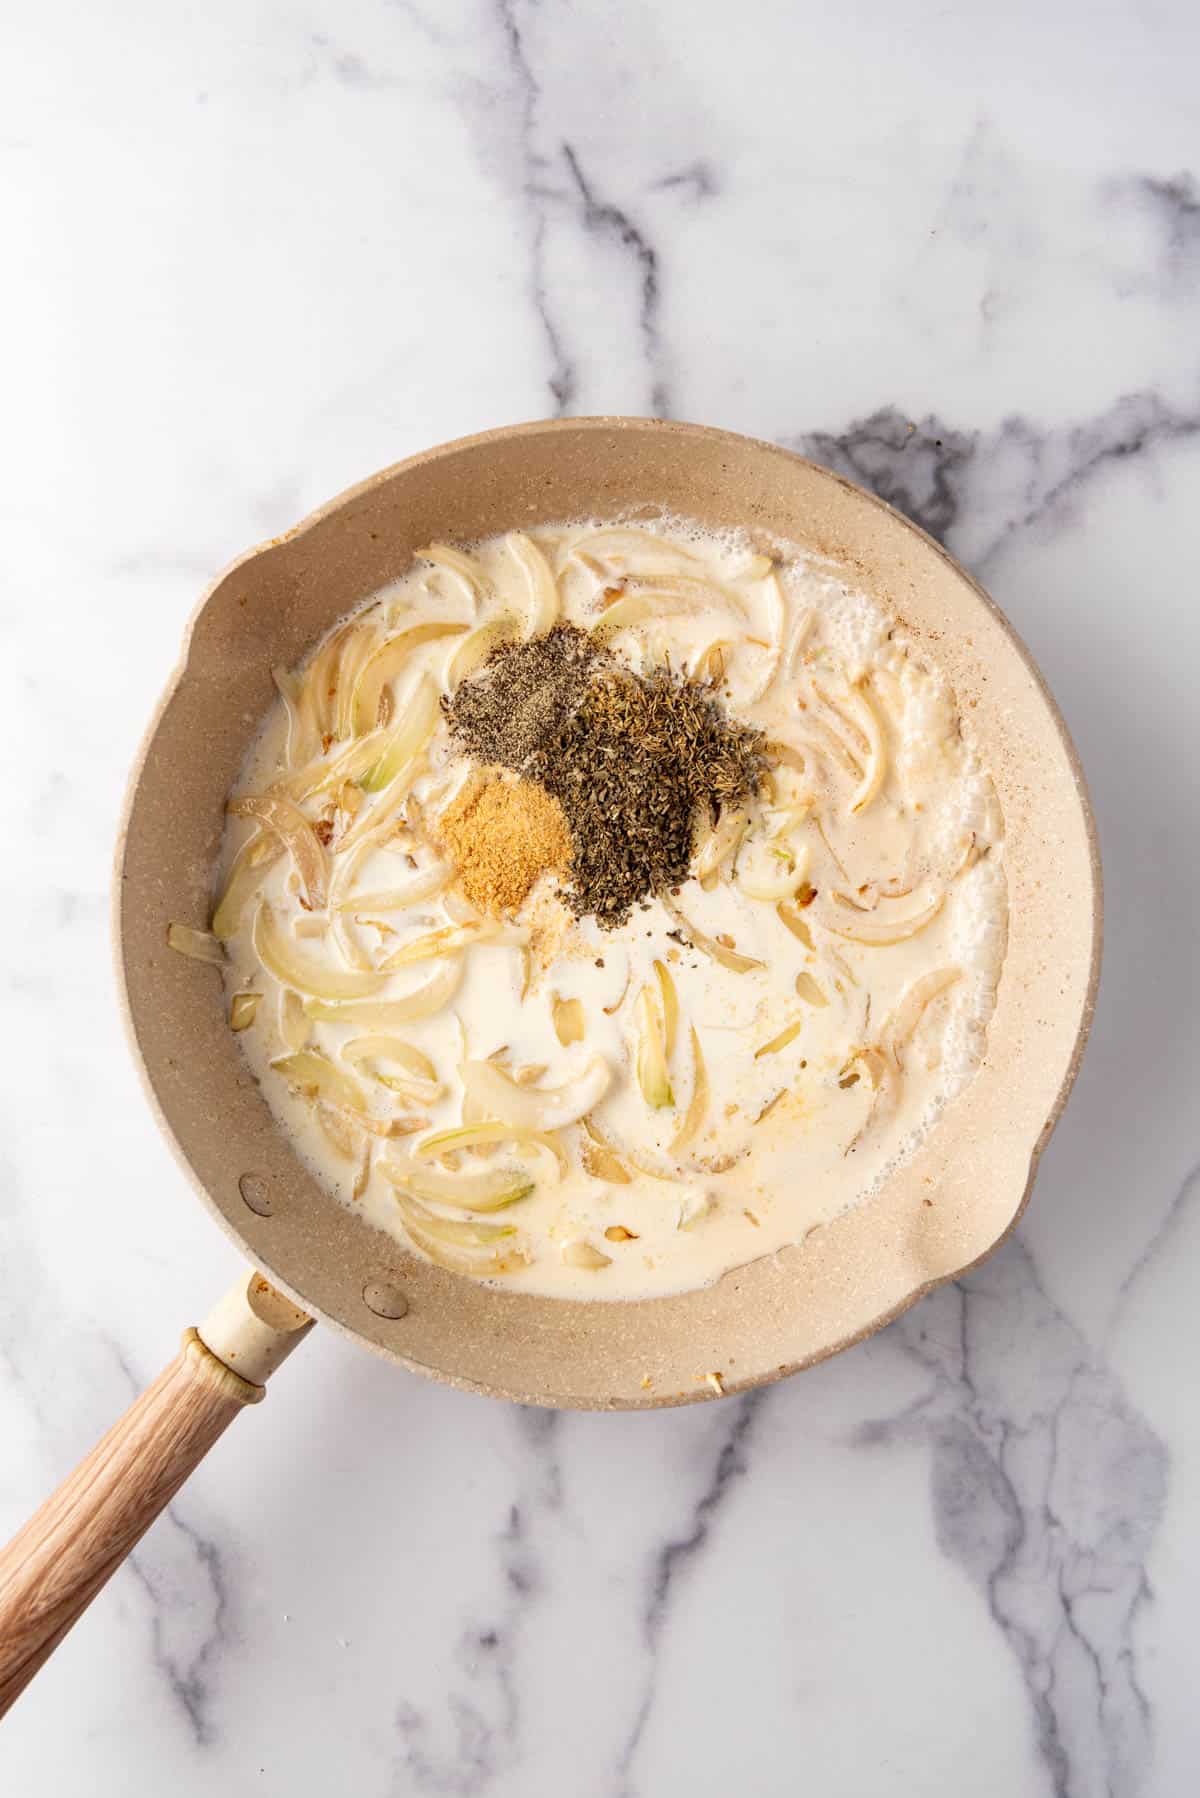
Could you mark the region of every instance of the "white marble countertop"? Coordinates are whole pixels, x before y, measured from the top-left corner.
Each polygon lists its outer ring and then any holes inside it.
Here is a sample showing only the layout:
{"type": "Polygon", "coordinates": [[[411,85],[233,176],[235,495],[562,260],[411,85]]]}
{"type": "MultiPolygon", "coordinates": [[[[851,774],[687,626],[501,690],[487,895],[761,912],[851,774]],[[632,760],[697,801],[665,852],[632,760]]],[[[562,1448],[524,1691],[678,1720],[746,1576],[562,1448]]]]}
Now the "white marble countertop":
{"type": "Polygon", "coordinates": [[[1185,1798],[1200,1766],[1193,1655],[1200,1598],[1200,1180],[1196,776],[1200,426],[1199,16],[1190,0],[983,5],[676,0],[618,6],[529,0],[83,6],[47,0],[6,20],[0,136],[6,245],[1,650],[11,751],[1,891],[0,1532],[15,1526],[157,1368],[235,1270],[233,1253],[188,1194],[145,1108],[118,1026],[106,938],[109,856],[127,767],[198,590],[228,558],[381,464],[470,429],[556,411],[658,411],[784,440],[870,484],[936,533],[986,581],[1037,655],[1066,712],[1093,784],[1108,875],[1107,972],[1089,1057],[1017,1240],[873,1342],[761,1396],[652,1416],[529,1415],[419,1382],[329,1338],[315,1340],[221,1445],[18,1705],[0,1734],[5,1798],[266,1793],[605,1798],[905,1794],[982,1798],[1185,1798]]]}

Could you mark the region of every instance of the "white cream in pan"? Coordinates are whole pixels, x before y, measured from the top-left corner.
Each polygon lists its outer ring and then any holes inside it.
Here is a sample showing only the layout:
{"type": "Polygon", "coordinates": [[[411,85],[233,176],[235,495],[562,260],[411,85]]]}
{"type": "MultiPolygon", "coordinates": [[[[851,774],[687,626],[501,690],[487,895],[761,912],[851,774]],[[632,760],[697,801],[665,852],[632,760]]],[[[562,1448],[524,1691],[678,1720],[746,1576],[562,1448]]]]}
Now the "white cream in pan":
{"type": "Polygon", "coordinates": [[[946,681],[882,612],[797,546],[708,533],[679,519],[633,527],[572,523],[456,549],[438,546],[320,646],[263,723],[234,795],[250,812],[230,817],[218,890],[227,993],[239,1041],[277,1119],[330,1194],[376,1226],[455,1270],[543,1294],[613,1300],[685,1290],[797,1241],[864,1197],[978,1067],[1003,952],[1007,911],[1001,815],[946,681]],[[545,630],[556,618],[603,632],[613,653],[641,671],[659,663],[711,678],[730,716],[762,728],[770,745],[767,787],[745,809],[698,833],[692,877],[612,931],[570,913],[547,874],[515,916],[493,919],[468,906],[438,837],[437,818],[471,770],[438,705],[503,636],[545,630]]]}

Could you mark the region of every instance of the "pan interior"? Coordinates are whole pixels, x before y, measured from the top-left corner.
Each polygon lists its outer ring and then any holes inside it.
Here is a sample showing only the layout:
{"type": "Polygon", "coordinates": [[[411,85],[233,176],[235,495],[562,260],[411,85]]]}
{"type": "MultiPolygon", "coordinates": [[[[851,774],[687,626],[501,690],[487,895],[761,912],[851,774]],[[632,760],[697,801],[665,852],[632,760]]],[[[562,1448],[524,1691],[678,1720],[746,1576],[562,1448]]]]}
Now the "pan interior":
{"type": "Polygon", "coordinates": [[[1073,1076],[1091,1003],[1098,938],[1098,872],[1087,805],[1071,745],[1036,673],[996,610],[945,554],[897,515],[840,479],[775,448],[696,427],[631,420],[592,420],[519,427],[444,447],[385,472],[326,507],[287,538],[251,553],[218,580],[194,618],[184,665],[165,697],[132,787],[116,895],[119,950],[132,1029],[159,1115],[202,1194],[241,1249],[309,1309],[402,1363],[469,1387],[537,1403],[606,1407],[680,1402],[755,1383],[818,1359],[877,1326],[932,1283],[962,1270],[999,1241],[1021,1209],[1034,1161],[1073,1076]],[[166,949],[167,923],[205,919],[227,791],[272,693],[270,668],[295,663],[335,618],[402,573],[429,538],[472,539],[565,517],[625,515],[640,509],[694,517],[711,527],[759,528],[816,549],[895,618],[947,673],[996,784],[1005,822],[1011,930],[983,1067],[916,1152],[872,1198],[792,1249],[733,1271],[713,1287],[613,1307],[479,1287],[407,1256],[393,1240],[352,1221],[318,1186],[278,1132],[226,1026],[217,974],[166,949]]]}

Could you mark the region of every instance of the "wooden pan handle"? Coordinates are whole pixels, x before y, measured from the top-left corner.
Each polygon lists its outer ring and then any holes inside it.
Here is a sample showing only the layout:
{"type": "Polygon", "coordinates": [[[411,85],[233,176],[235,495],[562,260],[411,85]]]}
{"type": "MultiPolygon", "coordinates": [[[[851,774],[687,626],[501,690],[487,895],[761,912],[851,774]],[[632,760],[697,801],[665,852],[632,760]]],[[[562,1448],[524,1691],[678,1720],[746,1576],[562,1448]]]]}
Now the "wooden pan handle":
{"type": "Polygon", "coordinates": [[[243,1406],[265,1397],[264,1380],[305,1334],[312,1321],[255,1274],[229,1292],[199,1330],[186,1330],[180,1352],[0,1554],[0,1717],[6,1711],[243,1406]]]}

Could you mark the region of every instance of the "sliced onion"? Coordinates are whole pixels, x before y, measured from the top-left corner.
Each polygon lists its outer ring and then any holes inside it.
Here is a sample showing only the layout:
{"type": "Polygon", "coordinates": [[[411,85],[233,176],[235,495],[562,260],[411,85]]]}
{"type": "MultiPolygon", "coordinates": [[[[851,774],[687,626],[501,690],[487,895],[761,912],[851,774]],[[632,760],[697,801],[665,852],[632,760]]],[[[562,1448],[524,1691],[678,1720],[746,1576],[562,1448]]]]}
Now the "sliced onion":
{"type": "Polygon", "coordinates": [[[731,647],[729,639],[716,638],[703,651],[699,652],[693,661],[689,677],[692,681],[712,687],[718,687],[726,677],[726,650],[731,647]]]}
{"type": "Polygon", "coordinates": [[[627,576],[624,583],[626,592],[632,595],[645,595],[656,599],[681,598],[687,601],[690,609],[700,610],[716,605],[729,607],[743,619],[748,615],[744,596],[735,589],[712,577],[672,574],[665,578],[649,576],[627,576]]]}
{"type": "Polygon", "coordinates": [[[773,738],[764,745],[765,754],[774,761],[799,773],[806,774],[811,772],[807,756],[801,749],[773,738]]]}
{"type": "Polygon", "coordinates": [[[869,946],[885,946],[910,939],[926,928],[939,915],[945,900],[945,892],[937,892],[923,907],[906,918],[880,919],[876,916],[849,915],[820,896],[814,903],[813,911],[822,927],[845,939],[869,946]]]}
{"type": "Polygon", "coordinates": [[[660,991],[664,1050],[668,1061],[673,1056],[677,1038],[679,1018],[679,1003],[675,982],[667,966],[660,960],[656,959],[653,964],[660,991]]]}
{"type": "Polygon", "coordinates": [[[907,988],[881,1032],[881,1047],[899,1066],[903,1066],[903,1051],[913,1035],[928,1005],[943,992],[961,978],[961,970],[953,965],[925,973],[907,988]]]}
{"type": "Polygon", "coordinates": [[[517,1244],[488,1254],[460,1251],[448,1245],[422,1224],[415,1201],[405,1200],[397,1193],[397,1200],[409,1242],[433,1263],[446,1271],[475,1278],[484,1278],[504,1275],[529,1264],[529,1254],[517,1244]]]}
{"type": "Polygon", "coordinates": [[[659,560],[667,569],[692,569],[704,566],[699,559],[677,545],[654,533],[629,526],[603,526],[573,541],[567,551],[568,556],[596,556],[606,561],[637,555],[645,563],[650,560],[659,560]]]}
{"type": "Polygon", "coordinates": [[[239,1033],[249,1028],[254,1024],[262,994],[255,992],[238,992],[233,995],[230,1004],[230,1026],[232,1031],[239,1033]]]}
{"type": "Polygon", "coordinates": [[[236,933],[245,904],[260,885],[264,875],[282,856],[283,848],[277,837],[260,830],[240,847],[234,858],[225,887],[215,909],[212,922],[212,933],[219,941],[227,941],[236,933]]]}
{"type": "Polygon", "coordinates": [[[344,1110],[366,1113],[368,1106],[367,1096],[358,1081],[337,1066],[319,1050],[306,1049],[275,1059],[270,1064],[271,1068],[285,1078],[293,1087],[344,1110]]]}
{"type": "Polygon", "coordinates": [[[693,1063],[693,1083],[691,1096],[687,1110],[679,1128],[669,1144],[669,1152],[674,1155],[679,1153],[694,1137],[704,1117],[709,1101],[709,1084],[707,1070],[697,1029],[693,1024],[690,1031],[693,1063]]]}
{"type": "Polygon", "coordinates": [[[379,758],[389,742],[388,732],[378,730],[349,744],[331,759],[323,753],[281,778],[267,791],[281,791],[298,802],[341,785],[348,781],[357,781],[379,758]]]}
{"type": "Polygon", "coordinates": [[[664,907],[689,938],[695,948],[732,971],[741,974],[765,967],[765,962],[725,947],[690,923],[670,898],[666,895],[661,895],[661,901],[664,907]]]}
{"type": "Polygon", "coordinates": [[[290,769],[300,766],[316,753],[319,747],[319,733],[306,681],[280,667],[272,668],[272,678],[285,707],[288,720],[288,731],[285,749],[285,764],[290,769]]]}
{"type": "Polygon", "coordinates": [[[726,806],[715,826],[702,844],[696,858],[694,872],[704,890],[711,890],[718,880],[721,864],[738,849],[749,825],[749,815],[745,809],[726,806]]]}
{"type": "Polygon", "coordinates": [[[808,709],[804,714],[804,725],[801,734],[807,744],[811,738],[813,749],[830,757],[854,782],[861,782],[864,776],[864,766],[837,731],[822,717],[808,709]]]}
{"type": "Polygon", "coordinates": [[[324,968],[308,958],[297,955],[288,940],[279,929],[270,907],[263,901],[256,915],[253,932],[254,949],[262,965],[280,982],[311,998],[332,1000],[361,998],[377,992],[386,983],[387,975],[381,972],[340,971],[324,968]]]}
{"type": "Polygon", "coordinates": [[[637,1008],[639,1033],[635,1059],[635,1069],[638,1085],[646,1105],[655,1111],[672,1107],[675,1101],[666,1056],[664,1027],[659,1005],[653,990],[644,986],[638,996],[637,1008]]]}
{"type": "Polygon", "coordinates": [[[612,1264],[612,1257],[601,1251],[583,1238],[573,1238],[562,1244],[561,1254],[562,1260],[568,1265],[591,1271],[598,1271],[612,1264]]]}
{"type": "Polygon", "coordinates": [[[381,1084],[421,1104],[432,1105],[443,1096],[445,1089],[430,1058],[413,1045],[389,1034],[377,1034],[355,1038],[345,1044],[341,1051],[342,1057],[353,1066],[362,1065],[370,1076],[381,1084]],[[394,1062],[406,1071],[398,1077],[385,1074],[369,1064],[381,1060],[394,1062]]]}
{"type": "Polygon", "coordinates": [[[461,981],[463,971],[461,961],[448,961],[424,986],[409,994],[394,1000],[327,1003],[320,997],[308,999],[304,1005],[305,1014],[312,1019],[329,1022],[355,1024],[369,1030],[385,1032],[434,1015],[441,1011],[454,995],[461,981]]]}
{"type": "Polygon", "coordinates": [[[777,903],[792,898],[807,881],[811,858],[807,847],[780,846],[778,852],[769,844],[754,845],[759,861],[766,855],[776,864],[774,872],[770,867],[759,867],[747,856],[740,860],[736,878],[738,887],[749,897],[771,903],[777,903]]]}
{"type": "Polygon", "coordinates": [[[689,1231],[710,1214],[714,1207],[714,1201],[710,1194],[702,1192],[687,1194],[680,1204],[676,1225],[677,1231],[689,1231]]]}
{"type": "Polygon", "coordinates": [[[793,675],[798,657],[808,638],[814,619],[814,611],[810,608],[799,616],[792,629],[784,660],[784,672],[789,678],[793,675]]]}
{"type": "Polygon", "coordinates": [[[819,984],[809,971],[802,970],[795,978],[795,988],[797,995],[818,1008],[825,1008],[828,1004],[828,1000],[819,984]]]}
{"type": "Polygon", "coordinates": [[[360,735],[376,727],[380,700],[385,689],[399,674],[415,650],[427,643],[453,635],[462,635],[469,628],[461,623],[430,621],[409,628],[387,639],[375,652],[359,674],[353,696],[352,718],[354,733],[360,735]]]}
{"type": "Polygon", "coordinates": [[[381,1034],[355,1038],[345,1044],[341,1052],[344,1058],[354,1064],[382,1057],[396,1062],[417,1079],[433,1087],[439,1084],[436,1068],[429,1056],[415,1046],[391,1035],[381,1034]]]}
{"type": "Polygon", "coordinates": [[[561,606],[560,596],[554,574],[541,549],[524,532],[512,531],[506,538],[507,547],[523,572],[528,586],[529,607],[526,637],[533,638],[547,634],[559,620],[561,606]]]}
{"type": "Polygon", "coordinates": [[[377,608],[372,607],[362,624],[346,641],[339,659],[337,674],[337,699],[334,731],[339,740],[356,735],[354,720],[357,689],[362,670],[374,653],[380,615],[377,608]]]}
{"type": "Polygon", "coordinates": [[[561,1140],[555,1132],[525,1129],[497,1121],[481,1121],[440,1130],[414,1144],[411,1151],[414,1160],[429,1160],[499,1143],[512,1143],[519,1148],[529,1147],[547,1152],[554,1158],[558,1175],[565,1175],[568,1170],[568,1158],[561,1140]]]}
{"type": "Polygon", "coordinates": [[[524,945],[528,940],[527,932],[520,928],[506,925],[497,920],[481,919],[460,924],[441,927],[407,943],[381,964],[381,971],[386,973],[425,960],[454,956],[473,946],[486,943],[495,944],[524,945]]]}
{"type": "Polygon", "coordinates": [[[810,951],[815,948],[810,928],[802,914],[798,901],[794,897],[779,903],[776,908],[778,916],[789,932],[804,944],[810,951]]]}
{"type": "Polygon", "coordinates": [[[491,583],[482,564],[478,560],[462,550],[435,541],[415,551],[416,557],[444,568],[458,575],[467,585],[473,595],[481,596],[490,591],[491,583]]]}
{"type": "Polygon", "coordinates": [[[799,1034],[803,1027],[804,1020],[801,1016],[794,1019],[774,1037],[754,1051],[754,1060],[780,1051],[791,1043],[799,1034]]]}
{"type": "Polygon", "coordinates": [[[505,1208],[528,1196],[535,1189],[535,1182],[525,1171],[511,1168],[491,1169],[481,1172],[450,1172],[420,1165],[380,1162],[380,1171],[391,1184],[413,1198],[467,1210],[489,1212],[505,1208]]]}
{"type": "Polygon", "coordinates": [[[786,631],[786,603],[778,575],[773,569],[766,580],[769,619],[770,645],[755,681],[743,697],[742,704],[753,705],[762,699],[772,686],[780,671],[786,631]]]}
{"type": "Polygon", "coordinates": [[[489,1117],[530,1130],[555,1130],[577,1121],[603,1099],[611,1083],[611,1070],[603,1057],[596,1057],[582,1074],[558,1088],[548,1089],[520,1086],[492,1062],[468,1061],[463,1064],[462,1073],[465,1094],[482,1117],[489,1117]]]}
{"type": "Polygon", "coordinates": [[[626,1186],[632,1182],[632,1176],[620,1155],[589,1117],[585,1116],[581,1121],[585,1137],[581,1145],[581,1157],[585,1170],[595,1178],[626,1186]]]}
{"type": "Polygon", "coordinates": [[[613,1016],[619,1011],[624,1003],[629,991],[632,979],[632,969],[627,967],[626,979],[620,995],[613,1004],[602,1008],[606,1016],[613,1016]]]}
{"type": "Polygon", "coordinates": [[[849,694],[845,702],[846,714],[851,717],[861,732],[867,744],[870,760],[862,782],[851,801],[850,810],[852,814],[865,810],[881,792],[888,768],[887,740],[882,723],[865,692],[860,687],[849,694]]]}
{"type": "Polygon", "coordinates": [[[406,706],[403,722],[391,735],[383,754],[361,782],[365,792],[382,794],[375,811],[377,816],[403,796],[399,784],[412,774],[418,757],[425,748],[436,727],[439,716],[438,693],[433,680],[426,674],[421,679],[406,706]]]}
{"type": "Polygon", "coordinates": [[[329,866],[325,849],[308,820],[293,802],[282,793],[274,792],[234,800],[227,808],[232,815],[250,817],[273,835],[291,856],[301,883],[305,903],[311,910],[323,910],[328,898],[329,866]]]}
{"type": "MultiPolygon", "coordinates": [[[[363,1139],[344,1112],[333,1106],[316,1105],[313,1109],[313,1117],[317,1118],[317,1126],[327,1143],[347,1162],[358,1162],[364,1148],[368,1159],[371,1154],[371,1143],[363,1144],[363,1139]]],[[[354,1197],[361,1196],[357,1191],[354,1197]]]]}
{"type": "Polygon", "coordinates": [[[663,592],[633,594],[618,600],[603,613],[590,627],[592,636],[601,641],[606,641],[622,630],[644,622],[648,618],[693,611],[696,603],[688,594],[663,592]]]}
{"type": "Polygon", "coordinates": [[[333,734],[336,717],[336,701],[338,669],[343,648],[351,635],[358,627],[358,619],[353,619],[336,628],[316,651],[306,671],[304,703],[309,706],[316,725],[318,739],[333,734]]]}
{"type": "MultiPolygon", "coordinates": [[[[401,1214],[411,1235],[414,1227],[435,1242],[464,1247],[485,1248],[516,1236],[516,1226],[510,1223],[498,1224],[447,1218],[430,1210],[411,1195],[400,1189],[396,1195],[401,1214]]],[[[384,1163],[380,1170],[390,1178],[391,1170],[384,1163]]]]}
{"type": "Polygon", "coordinates": [[[453,692],[461,682],[472,675],[501,643],[515,641],[522,636],[522,622],[515,615],[505,613],[482,624],[469,633],[456,648],[448,663],[445,677],[447,690],[453,692]]]}
{"type": "Polygon", "coordinates": [[[577,998],[564,999],[556,996],[552,1002],[552,1017],[555,1031],[561,1045],[567,1047],[584,1039],[586,1028],[584,1009],[581,1001],[577,998]]]}
{"type": "Polygon", "coordinates": [[[281,989],[278,1016],[278,1027],[280,1038],[287,1050],[293,1052],[306,1046],[311,1036],[311,1022],[305,1013],[303,1004],[298,994],[288,986],[281,989]]]}
{"type": "Polygon", "coordinates": [[[339,899],[333,909],[348,912],[387,912],[406,909],[442,893],[453,877],[453,871],[445,864],[437,864],[432,867],[418,872],[404,887],[354,895],[339,899]]]}
{"type": "Polygon", "coordinates": [[[167,941],[169,947],[184,957],[218,966],[226,961],[225,951],[220,941],[211,933],[186,925],[173,923],[168,926],[167,941]]]}

